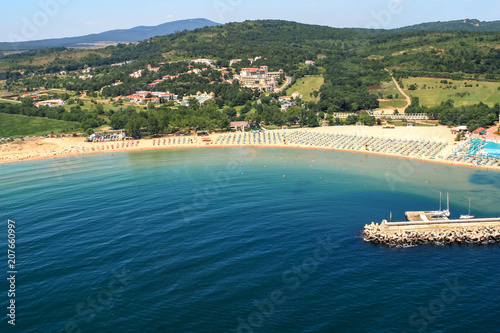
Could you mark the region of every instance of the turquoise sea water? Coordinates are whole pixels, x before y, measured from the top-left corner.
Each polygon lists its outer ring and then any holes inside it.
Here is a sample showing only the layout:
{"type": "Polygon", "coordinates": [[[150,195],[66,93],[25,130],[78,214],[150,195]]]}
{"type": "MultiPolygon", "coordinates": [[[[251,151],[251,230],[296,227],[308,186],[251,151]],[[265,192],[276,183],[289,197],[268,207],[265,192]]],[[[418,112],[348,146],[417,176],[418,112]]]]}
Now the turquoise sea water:
{"type": "MultiPolygon", "coordinates": [[[[472,214],[486,217],[499,216],[500,173],[363,154],[312,150],[229,148],[156,151],[99,155],[0,165],[0,253],[7,253],[7,219],[16,220],[16,331],[24,332],[498,332],[500,325],[500,245],[421,246],[410,248],[389,248],[366,243],[359,237],[365,223],[378,222],[393,212],[393,219],[404,219],[404,210],[438,209],[440,191],[450,193],[452,215],[456,217],[468,211],[468,197],[472,198],[472,214]]],[[[0,301],[6,314],[8,284],[4,278],[0,288],[0,301]]],[[[1,315],[0,332],[11,331],[6,315],[1,315]]],[[[2,274],[6,276],[8,259],[4,254],[2,274]]]]}

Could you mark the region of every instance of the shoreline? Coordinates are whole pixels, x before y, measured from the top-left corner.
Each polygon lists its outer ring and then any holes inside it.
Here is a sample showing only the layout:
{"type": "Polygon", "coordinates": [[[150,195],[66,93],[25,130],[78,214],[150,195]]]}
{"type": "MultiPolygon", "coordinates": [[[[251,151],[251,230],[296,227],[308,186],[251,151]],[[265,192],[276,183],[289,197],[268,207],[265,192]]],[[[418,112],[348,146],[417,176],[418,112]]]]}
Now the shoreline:
{"type": "MultiPolygon", "coordinates": [[[[128,152],[136,152],[156,150],[204,149],[225,148],[261,148],[259,149],[272,148],[315,150],[332,151],[349,152],[357,154],[366,154],[389,157],[420,162],[425,162],[451,166],[474,168],[491,171],[500,171],[500,167],[494,166],[485,166],[477,165],[461,162],[450,161],[442,159],[432,159],[412,157],[403,155],[362,150],[345,149],[324,147],[304,146],[287,144],[273,145],[267,145],[263,144],[259,145],[252,144],[230,145],[218,145],[212,144],[208,145],[204,144],[203,145],[189,144],[190,145],[153,146],[145,147],[123,148],[104,150],[79,152],[62,154],[58,154],[50,156],[38,156],[26,158],[12,159],[1,159],[0,164],[15,164],[25,162],[30,162],[44,160],[48,160],[81,156],[103,154],[108,154],[128,152]]],[[[153,142],[149,139],[140,142],[153,142]]]]}
{"type": "MultiPolygon", "coordinates": [[[[481,169],[483,170],[500,171],[500,165],[477,165],[470,163],[446,160],[438,157],[434,158],[409,156],[402,154],[361,149],[344,149],[336,147],[328,147],[311,144],[302,144],[290,142],[282,143],[248,143],[237,144],[233,143],[215,143],[222,136],[230,135],[235,133],[210,134],[211,143],[201,141],[208,137],[189,136],[163,137],[163,138],[122,141],[84,142],[82,137],[74,138],[47,138],[13,142],[0,146],[0,164],[17,163],[27,161],[34,161],[107,153],[134,152],[150,150],[226,148],[284,148],[348,152],[360,154],[368,154],[398,158],[423,162],[428,162],[451,166],[457,166],[481,169]],[[167,140],[187,140],[187,143],[167,143],[167,140]],[[129,147],[119,147],[122,145],[129,145],[129,147]]],[[[438,137],[430,137],[425,131],[421,133],[397,134],[393,131],[378,131],[371,129],[355,127],[349,129],[332,127],[325,129],[302,129],[297,131],[319,133],[326,132],[331,134],[368,136],[392,139],[398,138],[405,140],[439,140],[448,142],[449,146],[441,151],[442,153],[452,147],[453,135],[442,135],[438,137]]],[[[272,131],[265,132],[271,134],[280,133],[293,134],[295,130],[287,130],[286,132],[272,131]]]]}

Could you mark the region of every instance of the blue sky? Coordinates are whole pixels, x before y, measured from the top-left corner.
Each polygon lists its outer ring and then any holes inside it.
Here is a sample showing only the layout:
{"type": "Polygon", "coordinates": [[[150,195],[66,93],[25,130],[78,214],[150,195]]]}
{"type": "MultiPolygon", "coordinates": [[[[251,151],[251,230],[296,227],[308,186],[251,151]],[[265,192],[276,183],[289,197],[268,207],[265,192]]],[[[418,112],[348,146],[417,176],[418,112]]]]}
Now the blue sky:
{"type": "Polygon", "coordinates": [[[483,21],[499,20],[500,1],[496,0],[310,0],[192,0],[175,1],[171,0],[128,0],[114,1],[92,0],[81,1],[75,0],[23,0],[21,1],[5,1],[2,5],[2,18],[0,22],[0,41],[10,41],[33,40],[84,35],[122,28],[129,28],[141,25],[156,25],[171,21],[193,18],[205,18],[221,23],[259,19],[279,19],[337,27],[392,28],[433,21],[444,21],[468,18],[476,18],[483,21]]]}

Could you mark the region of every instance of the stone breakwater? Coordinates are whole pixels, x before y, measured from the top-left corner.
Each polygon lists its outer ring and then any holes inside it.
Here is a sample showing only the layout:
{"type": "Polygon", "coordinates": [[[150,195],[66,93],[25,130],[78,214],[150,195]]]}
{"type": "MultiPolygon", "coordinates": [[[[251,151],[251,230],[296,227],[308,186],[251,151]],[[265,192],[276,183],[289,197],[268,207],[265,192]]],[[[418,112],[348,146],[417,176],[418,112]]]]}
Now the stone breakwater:
{"type": "Polygon", "coordinates": [[[432,223],[388,222],[384,221],[380,224],[374,223],[365,226],[362,235],[365,241],[371,242],[377,244],[383,244],[392,247],[414,246],[421,244],[440,244],[438,245],[457,243],[488,244],[500,241],[500,219],[490,219],[493,221],[483,222],[477,222],[454,220],[432,223]]]}

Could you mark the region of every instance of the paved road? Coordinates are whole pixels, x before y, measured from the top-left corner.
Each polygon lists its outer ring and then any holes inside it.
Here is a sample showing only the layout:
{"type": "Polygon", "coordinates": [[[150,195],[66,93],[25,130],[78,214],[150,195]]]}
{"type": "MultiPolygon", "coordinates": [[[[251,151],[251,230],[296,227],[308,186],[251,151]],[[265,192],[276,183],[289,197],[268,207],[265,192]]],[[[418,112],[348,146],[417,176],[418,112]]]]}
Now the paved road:
{"type": "Polygon", "coordinates": [[[498,141],[500,140],[500,136],[493,134],[496,132],[499,130],[500,130],[499,127],[500,125],[495,125],[487,129],[486,133],[483,137],[489,140],[493,140],[498,141]]]}
{"type": "Polygon", "coordinates": [[[281,92],[284,89],[290,85],[292,81],[292,77],[286,76],[286,80],[285,84],[281,87],[274,90],[275,93],[281,92]]]}

